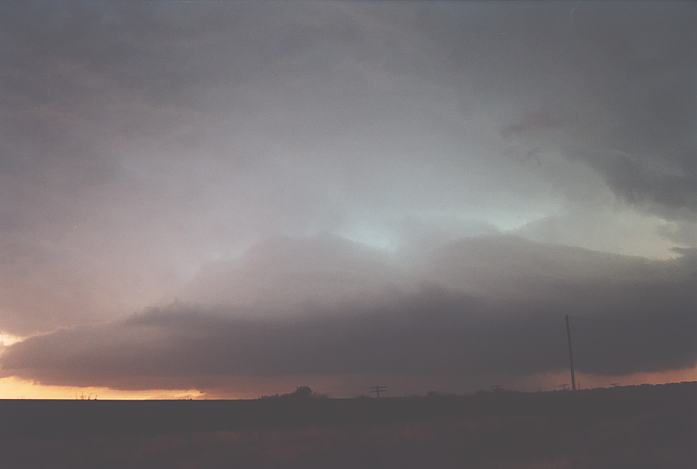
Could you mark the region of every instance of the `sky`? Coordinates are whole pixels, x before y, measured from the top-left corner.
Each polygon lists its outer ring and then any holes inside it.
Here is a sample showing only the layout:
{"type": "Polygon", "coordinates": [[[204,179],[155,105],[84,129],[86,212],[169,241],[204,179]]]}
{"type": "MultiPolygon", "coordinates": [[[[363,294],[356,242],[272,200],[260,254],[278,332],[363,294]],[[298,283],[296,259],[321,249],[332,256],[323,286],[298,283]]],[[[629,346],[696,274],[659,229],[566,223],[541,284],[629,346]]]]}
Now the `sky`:
{"type": "Polygon", "coordinates": [[[697,29],[697,6],[688,2],[193,2],[7,1],[0,4],[0,397],[73,397],[87,394],[118,398],[251,397],[309,386],[336,396],[366,394],[369,385],[386,384],[393,393],[466,392],[499,384],[518,389],[550,389],[568,381],[564,315],[570,314],[580,385],[697,380],[697,29]]]}

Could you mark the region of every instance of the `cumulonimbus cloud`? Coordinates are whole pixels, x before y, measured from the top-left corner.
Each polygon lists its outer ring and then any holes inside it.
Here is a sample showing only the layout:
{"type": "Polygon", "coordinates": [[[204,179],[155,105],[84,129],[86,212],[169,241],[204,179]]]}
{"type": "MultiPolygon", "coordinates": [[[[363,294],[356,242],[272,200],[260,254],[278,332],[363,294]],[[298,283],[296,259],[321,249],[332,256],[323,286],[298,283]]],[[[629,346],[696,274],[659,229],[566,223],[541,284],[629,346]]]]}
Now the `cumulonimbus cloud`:
{"type": "MultiPolygon", "coordinates": [[[[313,234],[326,231],[378,244],[403,230],[390,228],[410,219],[451,239],[462,236],[460,221],[471,220],[504,232],[533,222],[536,229],[521,233],[539,240],[666,258],[672,245],[695,246],[697,199],[695,91],[697,7],[686,2],[646,2],[630,6],[619,3],[513,2],[318,2],[283,4],[264,2],[110,2],[46,2],[39,7],[23,2],[2,2],[0,30],[0,88],[0,331],[25,336],[115,317],[167,297],[205,261],[232,257],[251,244],[268,236],[313,234]],[[633,232],[640,242],[619,244],[626,232],[633,232]]],[[[282,310],[304,290],[318,290],[315,280],[256,270],[269,283],[246,278],[234,290],[253,304],[263,295],[274,299],[282,310]],[[265,293],[265,284],[273,284],[273,296],[265,293]]],[[[322,283],[322,292],[366,288],[359,283],[386,286],[376,278],[354,278],[349,269],[322,283]]],[[[205,286],[202,302],[215,302],[229,293],[224,280],[220,289],[205,286]]],[[[373,274],[395,282],[395,273],[373,274]]],[[[491,288],[504,289],[497,278],[491,288]]]]}
{"type": "MultiPolygon", "coordinates": [[[[391,374],[428,382],[455,376],[475,378],[488,373],[516,377],[564,369],[566,362],[563,315],[572,316],[580,371],[598,374],[616,374],[684,368],[697,362],[697,298],[693,287],[697,273],[691,251],[672,261],[655,261],[530,242],[506,236],[463,240],[438,247],[418,258],[393,266],[393,282],[374,283],[376,270],[384,273],[382,263],[368,260],[365,248],[340,239],[290,240],[260,244],[252,257],[228,269],[218,268],[218,284],[228,278],[232,292],[247,268],[251,281],[270,282],[263,294],[271,297],[278,286],[279,302],[217,297],[212,304],[182,302],[150,309],[116,321],[65,329],[10,346],[0,358],[2,373],[52,384],[100,385],[126,389],[156,387],[197,388],[218,387],[251,378],[311,376],[330,377],[391,374]],[[351,270],[353,276],[340,277],[350,284],[353,278],[369,278],[371,295],[363,296],[363,281],[313,302],[311,289],[290,300],[281,286],[296,274],[312,284],[310,272],[320,270],[325,276],[351,270]],[[286,276],[259,277],[262,271],[274,266],[258,260],[271,258],[284,259],[286,276]],[[293,262],[293,249],[312,250],[323,254],[313,263],[293,262]],[[404,282],[405,271],[417,282],[404,282]],[[323,248],[334,246],[341,254],[323,248]]],[[[315,285],[321,290],[323,276],[317,276],[315,285]]]]}

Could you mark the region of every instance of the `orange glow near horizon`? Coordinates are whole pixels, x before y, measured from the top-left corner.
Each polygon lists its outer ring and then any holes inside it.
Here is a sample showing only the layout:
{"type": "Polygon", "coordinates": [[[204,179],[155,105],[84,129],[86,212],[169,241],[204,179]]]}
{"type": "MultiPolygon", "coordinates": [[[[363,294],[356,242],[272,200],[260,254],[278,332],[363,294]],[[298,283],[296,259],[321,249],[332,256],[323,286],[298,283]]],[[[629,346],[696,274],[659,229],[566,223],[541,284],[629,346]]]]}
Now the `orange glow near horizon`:
{"type": "Polygon", "coordinates": [[[12,377],[0,378],[0,399],[89,399],[110,400],[157,400],[200,399],[205,395],[196,389],[182,390],[118,390],[102,387],[77,387],[44,385],[12,377]]]}
{"type": "MultiPolygon", "coordinates": [[[[204,397],[203,393],[196,389],[188,389],[119,390],[97,386],[84,387],[72,386],[60,386],[46,385],[9,376],[0,378],[0,399],[88,399],[123,400],[192,399],[200,399],[204,397]]],[[[3,348],[17,343],[27,338],[5,333],[0,330],[0,354],[3,348]]]]}
{"type": "MultiPolygon", "coordinates": [[[[232,399],[254,397],[250,395],[224,395],[215,393],[209,396],[197,389],[167,389],[135,390],[119,390],[96,386],[92,387],[60,386],[46,385],[13,377],[0,378],[0,399],[53,399],[60,400],[89,399],[110,400],[169,400],[192,399],[232,399]]],[[[624,375],[593,375],[577,372],[577,381],[580,389],[610,387],[616,385],[662,384],[687,381],[697,381],[697,365],[687,369],[645,373],[636,373],[624,375]]],[[[549,390],[558,389],[569,382],[568,372],[555,372],[531,376],[514,387],[526,391],[549,390]]]]}

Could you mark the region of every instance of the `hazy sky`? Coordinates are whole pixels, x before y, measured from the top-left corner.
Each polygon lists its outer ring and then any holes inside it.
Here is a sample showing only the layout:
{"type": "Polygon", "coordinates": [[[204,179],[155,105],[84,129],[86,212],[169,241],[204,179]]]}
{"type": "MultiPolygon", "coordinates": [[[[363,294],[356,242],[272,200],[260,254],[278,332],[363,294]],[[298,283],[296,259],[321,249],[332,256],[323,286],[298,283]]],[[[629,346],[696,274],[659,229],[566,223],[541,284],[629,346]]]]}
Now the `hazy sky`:
{"type": "Polygon", "coordinates": [[[199,390],[211,396],[246,395],[307,384],[339,394],[364,392],[367,385],[383,382],[405,392],[439,389],[460,391],[496,383],[547,385],[566,369],[563,314],[572,314],[580,370],[590,381],[659,373],[697,377],[697,7],[691,3],[527,2],[123,2],[4,1],[0,6],[0,338],[19,342],[0,349],[0,397],[22,380],[65,387],[88,386],[142,392],[149,389],[199,390]]]}

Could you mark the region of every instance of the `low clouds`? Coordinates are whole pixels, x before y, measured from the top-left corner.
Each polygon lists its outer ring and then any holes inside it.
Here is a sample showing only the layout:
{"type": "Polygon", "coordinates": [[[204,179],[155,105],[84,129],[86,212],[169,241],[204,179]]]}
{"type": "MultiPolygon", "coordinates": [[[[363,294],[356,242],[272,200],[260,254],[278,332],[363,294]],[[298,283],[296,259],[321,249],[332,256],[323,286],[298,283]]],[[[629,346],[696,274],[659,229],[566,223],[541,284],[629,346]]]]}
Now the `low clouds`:
{"type": "Polygon", "coordinates": [[[394,261],[391,271],[401,275],[376,276],[385,265],[367,259],[368,248],[337,239],[283,240],[259,245],[248,255],[258,262],[242,261],[235,269],[218,269],[215,280],[210,272],[205,280],[219,286],[227,282],[230,297],[216,297],[215,305],[179,303],[147,310],[117,321],[68,329],[29,339],[9,347],[0,360],[4,373],[49,384],[97,385],[125,389],[192,387],[204,390],[234,390],[237,384],[265,378],[291,384],[295,378],[347,385],[379,375],[399,376],[417,386],[454,381],[466,388],[482,382],[483,377],[495,375],[511,380],[537,373],[563,370],[566,366],[563,314],[572,315],[580,371],[595,374],[621,374],[685,368],[697,363],[694,334],[697,329],[697,299],[693,287],[697,272],[688,254],[674,261],[655,261],[537,243],[506,237],[468,239],[444,245],[408,263],[394,261]],[[239,299],[234,292],[245,281],[243,291],[254,291],[252,283],[265,287],[260,297],[239,299]],[[312,263],[292,262],[295,255],[305,259],[305,248],[317,253],[312,263]],[[291,302],[288,295],[293,278],[304,287],[291,302]],[[411,286],[402,279],[416,279],[411,286]]]}

